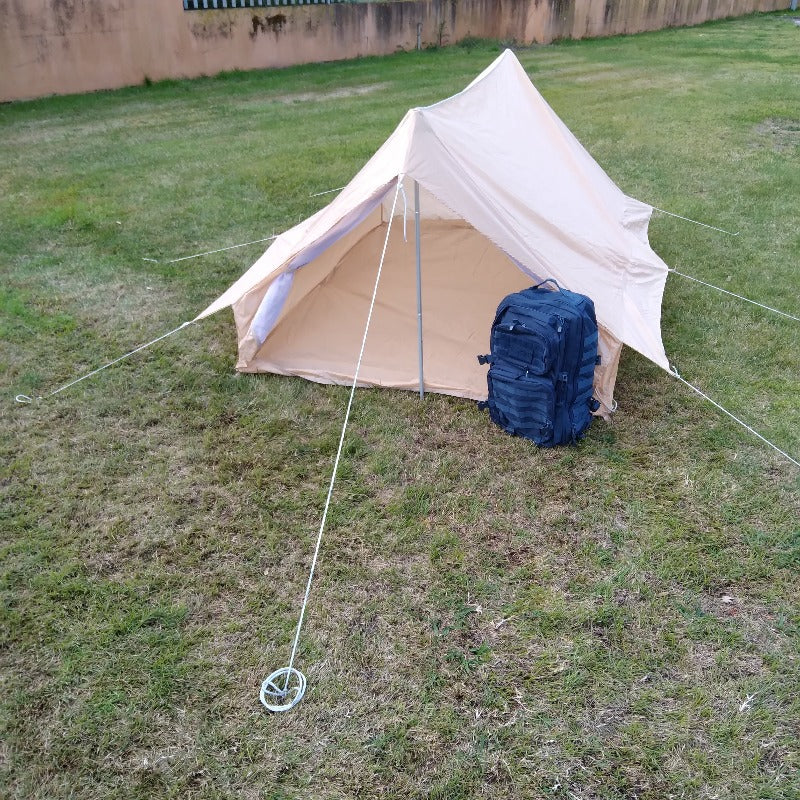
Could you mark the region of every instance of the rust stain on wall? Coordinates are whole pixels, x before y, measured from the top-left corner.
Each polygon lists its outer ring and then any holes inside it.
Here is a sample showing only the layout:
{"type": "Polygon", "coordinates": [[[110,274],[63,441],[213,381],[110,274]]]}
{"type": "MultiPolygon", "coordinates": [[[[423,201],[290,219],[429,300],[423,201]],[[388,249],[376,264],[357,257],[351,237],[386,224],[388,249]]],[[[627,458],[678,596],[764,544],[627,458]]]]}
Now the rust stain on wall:
{"type": "Polygon", "coordinates": [[[106,26],[105,22],[104,3],[100,0],[92,0],[89,7],[90,21],[90,25],[92,29],[104,30],[106,26]]]}
{"type": "Polygon", "coordinates": [[[269,30],[277,36],[282,33],[287,23],[287,19],[286,15],[279,13],[280,14],[262,16],[256,15],[252,15],[252,30],[250,33],[251,38],[255,39],[259,33],[267,33],[269,30]]]}
{"type": "Polygon", "coordinates": [[[51,0],[52,13],[54,18],[58,34],[64,36],[70,28],[75,17],[76,11],[77,0],[51,0]]]}

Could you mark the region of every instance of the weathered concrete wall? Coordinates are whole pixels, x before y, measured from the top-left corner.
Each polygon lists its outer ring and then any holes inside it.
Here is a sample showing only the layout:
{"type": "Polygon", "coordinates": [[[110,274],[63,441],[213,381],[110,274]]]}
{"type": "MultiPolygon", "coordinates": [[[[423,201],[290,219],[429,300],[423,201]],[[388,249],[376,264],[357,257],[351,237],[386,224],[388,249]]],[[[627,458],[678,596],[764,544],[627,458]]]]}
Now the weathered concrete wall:
{"type": "Polygon", "coordinates": [[[389,53],[416,47],[418,22],[422,24],[422,44],[452,44],[470,35],[527,43],[646,31],[672,26],[697,24],[710,19],[788,8],[788,0],[413,0],[399,2],[200,11],[184,11],[181,0],[0,0],[0,101],[119,87],[164,78],[212,75],[224,70],[261,68],[389,53]]]}

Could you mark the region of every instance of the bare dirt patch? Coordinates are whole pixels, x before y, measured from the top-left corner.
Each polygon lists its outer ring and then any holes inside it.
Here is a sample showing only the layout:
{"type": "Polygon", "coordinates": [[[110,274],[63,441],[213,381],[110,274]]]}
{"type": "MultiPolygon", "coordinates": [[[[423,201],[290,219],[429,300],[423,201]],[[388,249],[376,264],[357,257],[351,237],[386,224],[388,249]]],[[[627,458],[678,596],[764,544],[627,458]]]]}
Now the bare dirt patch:
{"type": "Polygon", "coordinates": [[[760,138],[762,142],[771,142],[772,147],[777,151],[786,151],[800,146],[800,119],[786,118],[769,118],[755,126],[755,132],[760,138]]]}

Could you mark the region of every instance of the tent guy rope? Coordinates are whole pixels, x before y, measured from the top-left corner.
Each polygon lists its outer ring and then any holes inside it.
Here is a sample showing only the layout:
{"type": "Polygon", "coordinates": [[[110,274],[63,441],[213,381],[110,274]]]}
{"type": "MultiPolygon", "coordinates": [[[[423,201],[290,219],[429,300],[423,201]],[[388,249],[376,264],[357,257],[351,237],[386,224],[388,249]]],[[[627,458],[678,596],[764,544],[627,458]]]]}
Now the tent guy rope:
{"type": "MultiPolygon", "coordinates": [[[[665,210],[655,206],[651,206],[653,210],[675,218],[679,219],[713,230],[732,236],[738,236],[740,232],[731,232],[716,226],[701,222],[688,217],[665,210]]],[[[314,193],[309,195],[310,198],[318,197],[340,191],[347,186],[343,186],[314,193]]]]}
{"type": "MultiPolygon", "coordinates": [[[[39,396],[35,399],[40,400],[49,398],[101,372],[106,369],[151,346],[174,334],[193,323],[188,321],[170,331],[142,345],[90,372],[81,376],[54,390],[42,396],[39,396]]],[[[32,403],[34,398],[23,394],[19,394],[15,397],[16,403],[27,404],[32,403]]]]}
{"type": "Polygon", "coordinates": [[[740,425],[764,443],[777,452],[796,466],[800,468],[800,462],[766,438],[749,425],[719,404],[706,394],[700,389],[689,382],[682,377],[675,366],[671,365],[670,373],[677,379],[701,397],[706,400],[740,425]]]}
{"type": "Polygon", "coordinates": [[[309,197],[317,197],[329,194],[339,191],[347,187],[346,186],[339,187],[315,193],[309,195],[309,197]]]}
{"type": "Polygon", "coordinates": [[[711,225],[671,212],[662,209],[654,206],[652,206],[653,210],[675,218],[690,222],[699,226],[703,227],[732,236],[738,236],[740,232],[731,232],[721,228],[711,225]]]}
{"type": "Polygon", "coordinates": [[[154,263],[172,264],[192,259],[222,252],[258,243],[274,240],[278,235],[276,234],[271,236],[230,246],[202,252],[165,261],[161,261],[157,259],[143,257],[142,260],[147,262],[154,263]]]}
{"type": "Polygon", "coordinates": [[[288,666],[279,669],[270,674],[262,684],[260,692],[260,701],[269,710],[276,712],[288,711],[302,700],[306,686],[306,677],[293,666],[319,554],[346,433],[375,304],[377,293],[382,272],[398,198],[401,188],[403,175],[398,180],[376,277],[359,354],[340,437],[318,535],[297,625],[288,666]],[[278,682],[283,678],[283,689],[279,688],[278,682]]]}
{"type": "Polygon", "coordinates": [[[681,272],[673,268],[669,268],[669,272],[680,276],[738,299],[742,300],[774,313],[796,321],[800,321],[800,317],[763,304],[748,298],[681,272]]]}

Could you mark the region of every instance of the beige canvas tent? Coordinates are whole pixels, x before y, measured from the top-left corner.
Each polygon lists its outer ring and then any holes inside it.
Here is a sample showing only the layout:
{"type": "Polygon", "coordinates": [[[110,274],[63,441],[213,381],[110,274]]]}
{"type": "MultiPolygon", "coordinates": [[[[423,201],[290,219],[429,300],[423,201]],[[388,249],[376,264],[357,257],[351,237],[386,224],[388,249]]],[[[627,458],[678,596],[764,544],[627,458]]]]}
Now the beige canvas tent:
{"type": "Polygon", "coordinates": [[[494,310],[503,296],[549,276],[594,300],[601,331],[601,363],[595,375],[596,394],[607,410],[613,408],[613,388],[623,342],[668,370],[660,332],[661,301],[668,268],[649,246],[646,230],[653,208],[625,195],[590,156],[535,89],[514,54],[508,49],[460,93],[434,105],[410,110],[388,140],[328,206],[278,237],[265,253],[236,283],[199,315],[198,319],[232,305],[238,332],[238,371],[297,375],[317,382],[350,384],[353,379],[379,262],[386,243],[384,263],[358,385],[418,389],[422,371],[425,390],[476,399],[486,398],[486,368],[477,363],[476,354],[486,352],[494,310]],[[420,346],[424,346],[424,365],[420,367],[420,346]]]}

